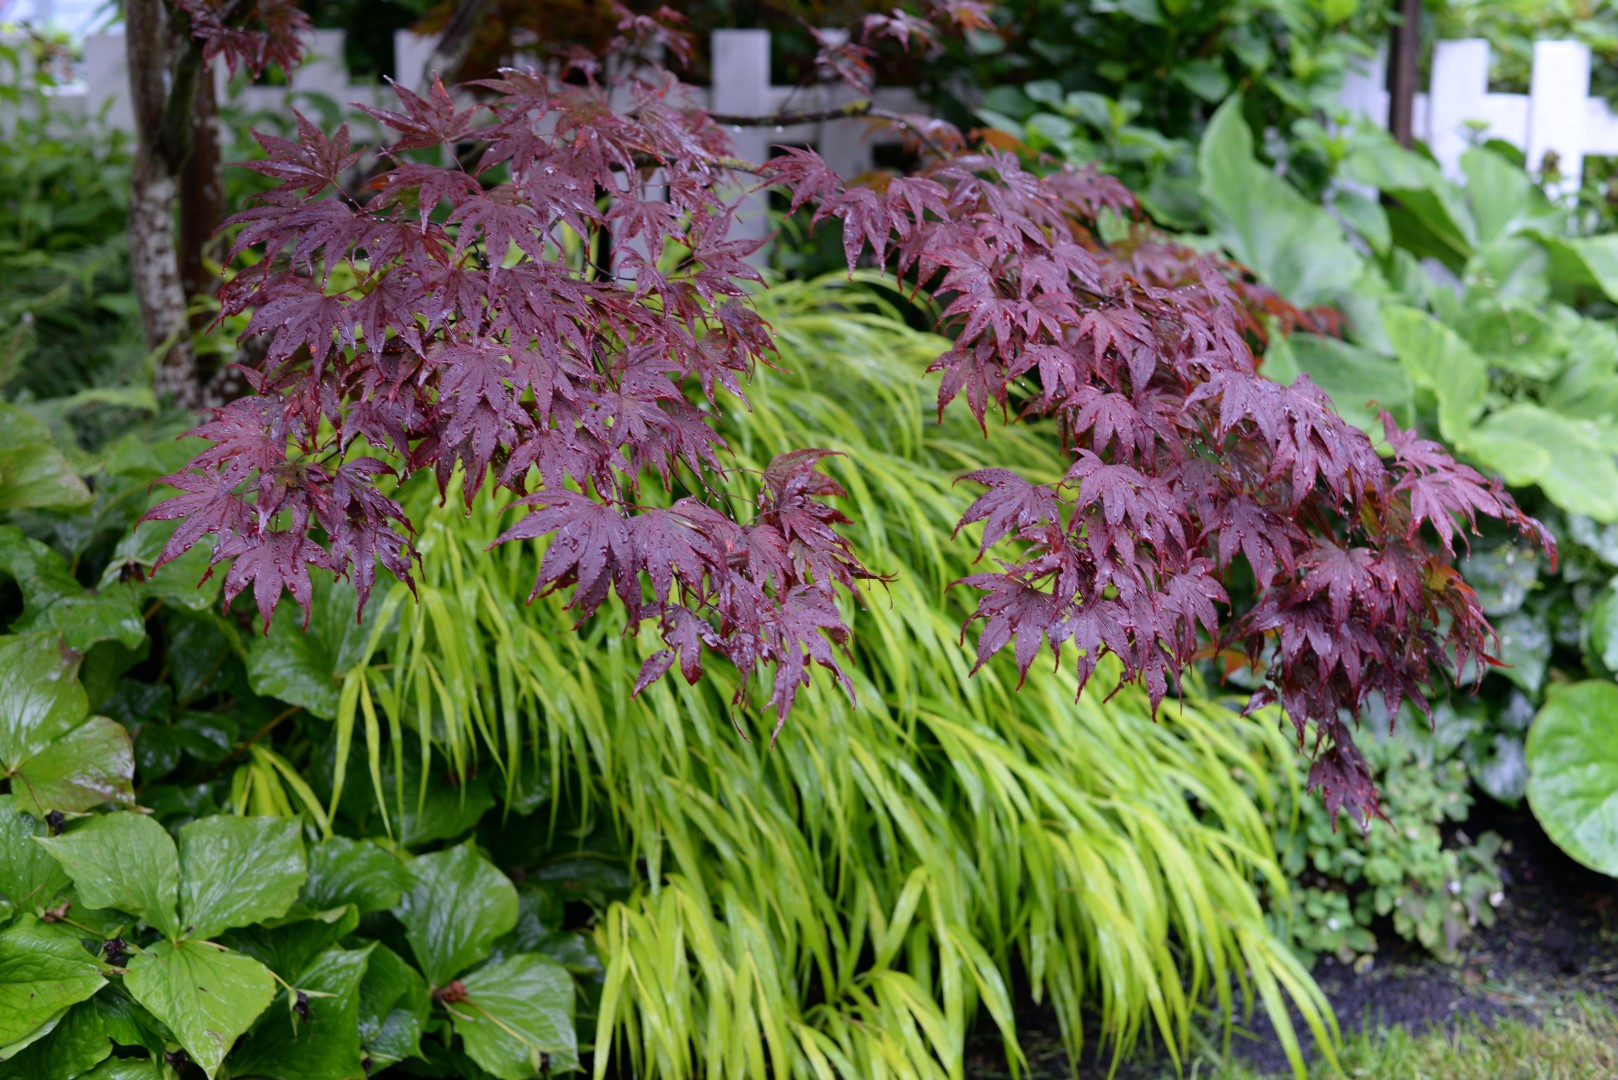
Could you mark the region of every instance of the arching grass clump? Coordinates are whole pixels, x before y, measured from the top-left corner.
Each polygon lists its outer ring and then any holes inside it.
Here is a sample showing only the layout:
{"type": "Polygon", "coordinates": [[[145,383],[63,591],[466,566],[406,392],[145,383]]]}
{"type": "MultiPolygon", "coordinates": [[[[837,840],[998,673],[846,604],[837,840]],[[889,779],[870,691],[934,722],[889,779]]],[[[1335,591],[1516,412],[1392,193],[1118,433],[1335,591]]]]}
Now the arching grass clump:
{"type": "Polygon", "coordinates": [[[817,680],[772,748],[760,689],[733,707],[734,676],[720,670],[694,688],[666,678],[632,699],[636,674],[657,643],[628,637],[606,616],[581,635],[556,596],[525,604],[538,553],[531,544],[485,549],[506,524],[488,504],[413,507],[424,563],[415,604],[400,590],[383,601],[378,625],[398,624],[346,678],[337,730],[366,748],[374,778],[395,767],[380,736],[461,765],[480,752],[497,758],[512,792],[533,769],[548,771],[555,820],[609,822],[645,871],[632,896],[602,912],[594,934],[607,968],[596,1036],[595,1072],[654,1077],[960,1077],[966,1029],[986,1011],[1019,1061],[1013,999],[1018,986],[1054,1003],[1071,1053],[1092,1053],[1081,1033],[1099,1030],[1105,1051],[1125,1051],[1150,1030],[1174,1052],[1207,1002],[1227,1017],[1256,1002],[1268,1010],[1296,1063],[1300,1060],[1289,1005],[1327,1046],[1336,1032],[1323,996],[1265,921],[1256,888],[1287,889],[1261,813],[1295,773],[1275,765],[1292,751],[1274,725],[1242,718],[1192,685],[1153,720],[1143,691],[1077,695],[1068,672],[1036,671],[1018,692],[1010,659],[972,676],[959,629],[970,609],[949,584],[969,572],[975,544],[947,539],[968,498],[955,478],[990,461],[1014,461],[1026,477],[1064,470],[1054,432],[1026,423],[982,433],[953,411],[942,424],[915,372],[941,350],[940,340],[911,330],[869,290],[837,280],[778,285],[759,300],[778,333],[780,369],[760,376],[723,431],[745,466],[760,467],[780,446],[817,446],[845,452],[829,469],[846,486],[850,536],[868,566],[896,575],[849,607],[855,705],[828,679],[817,680]]]}

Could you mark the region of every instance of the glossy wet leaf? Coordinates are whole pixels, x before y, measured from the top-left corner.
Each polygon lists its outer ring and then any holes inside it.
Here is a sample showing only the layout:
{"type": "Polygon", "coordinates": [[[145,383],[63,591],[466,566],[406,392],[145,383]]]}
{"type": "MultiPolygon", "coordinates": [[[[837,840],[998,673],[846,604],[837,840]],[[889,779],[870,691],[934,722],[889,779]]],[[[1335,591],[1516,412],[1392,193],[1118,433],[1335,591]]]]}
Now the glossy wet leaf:
{"type": "Polygon", "coordinates": [[[32,838],[47,836],[48,830],[45,821],[21,811],[14,796],[0,796],[0,894],[16,908],[37,914],[46,907],[53,905],[57,897],[69,884],[69,878],[55,859],[32,838]]]}
{"type": "Polygon", "coordinates": [[[86,695],[76,679],[80,659],[73,653],[63,651],[54,633],[0,637],[0,766],[9,769],[13,763],[35,755],[55,738],[77,726],[89,712],[86,695]]]}
{"type": "Polygon", "coordinates": [[[130,811],[95,817],[75,825],[59,837],[35,840],[46,848],[72,880],[85,907],[111,908],[134,915],[170,936],[177,935],[176,907],[179,881],[179,863],[175,845],[168,833],[150,817],[130,811]]]}
{"type": "MultiPolygon", "coordinates": [[[[91,501],[91,494],[63,454],[43,442],[18,445],[0,445],[0,512],[22,509],[65,509],[83,506],[91,501]]],[[[1,427],[9,414],[0,414],[1,427]]]]}
{"type": "Polygon", "coordinates": [[[100,1014],[92,1000],[71,1007],[46,1036],[35,1041],[0,1065],[0,1076],[8,1080],[72,1080],[93,1068],[111,1054],[112,1046],[100,1014]]]}
{"type": "Polygon", "coordinates": [[[276,973],[303,971],[320,954],[354,932],[359,922],[359,914],[352,904],[314,913],[305,918],[277,919],[274,926],[257,924],[226,932],[220,939],[220,943],[254,958],[276,973]]]}
{"type": "Polygon", "coordinates": [[[1519,610],[1539,581],[1540,562],[1534,554],[1508,544],[1487,548],[1477,547],[1459,562],[1459,567],[1466,582],[1474,588],[1485,613],[1491,617],[1507,615],[1519,610]]]}
{"type": "Polygon", "coordinates": [[[160,568],[155,565],[165,544],[174,532],[175,525],[162,522],[144,522],[122,536],[114,550],[101,579],[100,588],[105,590],[123,581],[132,571],[139,570],[133,590],[143,601],[160,600],[169,607],[194,612],[204,612],[216,604],[221,582],[217,575],[204,578],[209,558],[208,552],[196,548],[160,568]]]}
{"type": "Polygon", "coordinates": [[[461,980],[468,996],[465,1001],[445,1005],[468,1055],[485,1069],[502,1080],[527,1080],[540,1074],[545,1065],[558,1074],[579,1068],[574,1020],[575,986],[564,966],[547,956],[521,954],[466,975],[461,980]]]}
{"type": "Polygon", "coordinates": [[[84,1075],[80,1080],[166,1080],[165,1069],[153,1058],[110,1058],[84,1075]]]}
{"type": "Polygon", "coordinates": [[[1605,681],[1586,681],[1555,690],[1534,720],[1527,739],[1527,796],[1535,815],[1553,841],[1578,862],[1607,874],[1618,876],[1618,685],[1605,681]]]}
{"type": "Polygon", "coordinates": [[[112,1041],[122,1046],[141,1047],[155,1054],[160,1054],[175,1041],[170,1031],[147,1010],[132,998],[122,985],[115,983],[99,991],[92,1001],[100,1014],[103,1027],[112,1041]]]}
{"type": "Polygon", "coordinates": [[[356,950],[331,949],[322,953],[308,966],[290,977],[295,989],[310,992],[304,1001],[308,1016],[298,1017],[287,1006],[285,990],[229,1058],[232,1073],[275,1080],[356,1080],[366,1074],[359,1038],[358,1005],[360,987],[372,946],[356,950]]]}
{"type": "Polygon", "coordinates": [[[129,960],[125,985],[133,997],[171,1030],[194,1062],[212,1077],[239,1036],[246,1031],[274,998],[276,985],[268,970],[257,961],[197,940],[188,940],[176,944],[164,940],[129,960]]]}
{"type": "Polygon", "coordinates": [[[1474,781],[1491,797],[1505,804],[1514,805],[1520,802],[1527,792],[1528,772],[1523,735],[1507,731],[1496,731],[1485,738],[1481,737],[1467,743],[1463,753],[1474,781]]]}
{"type": "Polygon", "coordinates": [[[184,934],[210,939],[224,929],[243,926],[284,915],[297,898],[307,872],[301,832],[301,819],[215,815],[192,822],[179,829],[180,921],[184,934]]]}
{"type": "Polygon", "coordinates": [[[518,914],[517,892],[509,879],[480,855],[470,841],[444,851],[418,857],[409,864],[413,883],[396,910],[421,971],[431,985],[440,988],[469,967],[488,956],[493,942],[516,925],[518,914]]]}
{"type": "Polygon", "coordinates": [[[1209,123],[1200,146],[1197,160],[1200,188],[1214,235],[1238,261],[1253,269],[1265,283],[1295,303],[1305,306],[1331,302],[1353,286],[1360,260],[1337,221],[1255,158],[1251,132],[1242,118],[1240,97],[1233,97],[1221,106],[1209,123]]]}
{"type": "Polygon", "coordinates": [[[378,1069],[407,1058],[420,1056],[420,1042],[430,1011],[429,988],[420,974],[385,945],[378,944],[372,950],[360,988],[357,1020],[361,1044],[378,1069]]]}
{"type": "Polygon", "coordinates": [[[1500,636],[1499,659],[1508,666],[1496,670],[1531,695],[1537,695],[1543,686],[1552,648],[1549,628],[1543,619],[1534,613],[1523,611],[1496,620],[1495,627],[1500,636]]]}
{"type": "Polygon", "coordinates": [[[0,1048],[24,1039],[67,1008],[91,997],[106,981],[92,956],[80,948],[74,956],[75,941],[66,950],[59,946],[61,939],[29,915],[24,915],[0,933],[0,1048]]]}
{"type": "Polygon", "coordinates": [[[86,811],[103,804],[133,805],[134,755],[127,730],[114,721],[97,715],[58,737],[32,756],[15,764],[11,770],[14,796],[19,807],[39,817],[53,811],[73,813],[86,811]]]}
{"type": "Polygon", "coordinates": [[[248,676],[255,693],[305,707],[311,714],[328,720],[336,718],[341,694],[341,677],[357,662],[370,636],[378,630],[374,618],[356,623],[353,589],[323,583],[314,589],[316,594],[330,597],[315,607],[308,628],[303,628],[300,613],[291,607],[280,610],[270,624],[269,633],[254,639],[247,657],[248,676]]]}
{"type": "Polygon", "coordinates": [[[70,648],[83,652],[98,641],[113,640],[133,649],[147,636],[136,595],[130,587],[114,582],[102,590],[88,590],[73,577],[66,560],[58,553],[12,526],[0,526],[0,574],[12,576],[24,595],[24,611],[12,626],[14,632],[55,631],[70,648]]]}
{"type": "Polygon", "coordinates": [[[387,910],[397,905],[404,890],[412,885],[410,870],[399,858],[371,841],[333,836],[310,848],[308,854],[308,873],[300,899],[311,910],[324,910],[348,904],[355,904],[361,912],[387,910]]]}

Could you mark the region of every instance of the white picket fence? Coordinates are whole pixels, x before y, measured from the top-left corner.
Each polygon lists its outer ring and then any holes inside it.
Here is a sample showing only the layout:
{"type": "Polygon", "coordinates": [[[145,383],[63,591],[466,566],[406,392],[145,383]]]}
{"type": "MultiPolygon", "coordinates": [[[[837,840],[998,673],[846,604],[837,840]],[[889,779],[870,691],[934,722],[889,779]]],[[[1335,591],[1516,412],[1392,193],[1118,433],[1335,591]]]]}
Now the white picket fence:
{"type": "MultiPolygon", "coordinates": [[[[1577,42],[1545,41],[1535,45],[1530,92],[1525,95],[1488,92],[1489,47],[1484,40],[1438,42],[1435,49],[1430,93],[1417,95],[1414,129],[1448,173],[1457,174],[1460,156],[1471,141],[1490,136],[1520,147],[1536,170],[1553,154],[1565,190],[1576,188],[1586,156],[1618,154],[1618,115],[1606,101],[1589,97],[1591,56],[1587,47],[1577,42]]],[[[806,90],[770,84],[770,34],[761,30],[722,30],[711,40],[712,87],[697,92],[698,101],[717,113],[766,116],[785,106],[798,113],[822,109],[847,99],[847,92],[823,88],[806,90]]],[[[309,95],[323,95],[337,104],[390,105],[393,95],[377,82],[353,83],[342,62],[344,33],[327,30],[312,32],[306,63],[292,75],[290,87],[249,86],[234,101],[249,111],[283,112],[309,95]]],[[[97,33],[86,38],[82,82],[52,89],[48,105],[54,114],[85,116],[105,115],[112,126],[128,131],[132,125],[122,36],[97,33]]],[[[758,160],[774,142],[814,145],[837,171],[848,177],[871,168],[874,143],[868,124],[845,120],[774,129],[742,128],[733,133],[741,157],[758,160]]],[[[1384,126],[1389,106],[1381,59],[1364,62],[1345,79],[1341,101],[1347,112],[1384,126]]],[[[403,30],[395,35],[395,80],[409,87],[422,87],[433,42],[403,30]]],[[[918,105],[908,90],[879,90],[879,105],[896,112],[917,111],[918,105]]],[[[0,133],[9,127],[0,104],[0,133]]],[[[224,89],[223,66],[215,74],[224,89]]]]}
{"type": "MultiPolygon", "coordinates": [[[[1494,137],[1523,150],[1530,168],[1538,170],[1553,161],[1561,179],[1556,186],[1562,194],[1577,190],[1586,157],[1618,154],[1618,114],[1608,101],[1589,97],[1591,56],[1588,46],[1574,41],[1542,41],[1535,43],[1529,94],[1489,93],[1489,45],[1482,39],[1443,41],[1435,44],[1430,94],[1417,94],[1414,112],[1414,135],[1426,143],[1447,175],[1458,176],[1461,154],[1474,141],[1494,137]]],[[[1345,79],[1341,101],[1350,114],[1366,117],[1381,127],[1386,125],[1389,103],[1383,58],[1363,63],[1345,79]]]]}

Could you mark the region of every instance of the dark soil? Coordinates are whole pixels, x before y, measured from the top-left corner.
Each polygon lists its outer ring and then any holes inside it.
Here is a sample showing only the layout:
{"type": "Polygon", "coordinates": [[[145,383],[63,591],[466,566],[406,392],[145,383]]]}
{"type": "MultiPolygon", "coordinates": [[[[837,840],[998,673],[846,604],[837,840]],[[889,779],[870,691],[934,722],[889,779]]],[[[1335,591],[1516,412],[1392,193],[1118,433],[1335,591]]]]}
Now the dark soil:
{"type": "MultiPolygon", "coordinates": [[[[1345,1036],[1366,1026],[1399,1025],[1418,1031],[1472,1017],[1486,1024],[1502,1014],[1534,1018],[1549,1001],[1580,992],[1618,1002],[1618,881],[1585,869],[1565,856],[1545,835],[1525,807],[1514,811],[1481,798],[1466,826],[1469,830],[1498,832],[1506,842],[1500,861],[1506,893],[1495,926],[1478,931],[1463,947],[1465,956],[1457,966],[1442,965],[1388,933],[1373,962],[1360,973],[1329,958],[1317,965],[1313,975],[1333,1005],[1345,1036]]],[[[1054,1011],[1025,1001],[1017,1018],[1020,1041],[1030,1058],[1032,1080],[1071,1076],[1054,1011]]],[[[1253,1069],[1289,1074],[1287,1063],[1267,1018],[1257,1011],[1250,1026],[1232,1038],[1232,1054],[1253,1069]]],[[[996,1032],[987,1023],[968,1041],[967,1076],[982,1080],[1011,1075],[996,1032]]],[[[1166,1056],[1144,1045],[1113,1074],[1120,1080],[1153,1080],[1174,1074],[1166,1056]]],[[[1082,1061],[1078,1076],[1107,1076],[1111,1061],[1104,1059],[1082,1061]]],[[[1313,1042],[1302,1032],[1307,1057],[1313,1042]]]]}

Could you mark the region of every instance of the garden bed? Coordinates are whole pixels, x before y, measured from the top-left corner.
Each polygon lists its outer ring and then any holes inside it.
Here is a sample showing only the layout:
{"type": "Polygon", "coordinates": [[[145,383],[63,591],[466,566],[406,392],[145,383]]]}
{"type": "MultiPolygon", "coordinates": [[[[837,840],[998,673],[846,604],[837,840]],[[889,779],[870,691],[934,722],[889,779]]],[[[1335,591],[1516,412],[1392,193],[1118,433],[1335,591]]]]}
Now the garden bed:
{"type": "MultiPolygon", "coordinates": [[[[1494,926],[1482,930],[1463,946],[1463,962],[1451,967],[1429,959],[1420,949],[1385,933],[1375,962],[1356,970],[1327,956],[1313,973],[1332,1003],[1346,1038],[1362,1030],[1391,1026],[1419,1032],[1438,1027],[1450,1032],[1471,1021],[1490,1027],[1506,1017],[1535,1023],[1557,1004],[1581,994],[1618,1009],[1618,882],[1574,863],[1550,841],[1526,807],[1514,810],[1481,799],[1467,824],[1474,830],[1494,830],[1506,841],[1499,860],[1507,891],[1494,926]]],[[[1033,1078],[1070,1076],[1054,1012],[1025,1000],[1017,1018],[1033,1078]]],[[[1259,1015],[1232,1039],[1232,1060],[1256,1072],[1290,1076],[1285,1056],[1266,1017],[1259,1015]]],[[[968,1044],[968,1076],[983,1080],[1011,1075],[996,1032],[985,1024],[968,1044]]],[[[1121,1080],[1145,1080],[1174,1075],[1172,1066],[1161,1052],[1145,1045],[1114,1074],[1121,1080]]],[[[1079,1075],[1104,1075],[1109,1061],[1087,1059],[1079,1075]]],[[[1312,1061],[1312,1041],[1300,1025],[1300,1036],[1312,1061]]]]}

